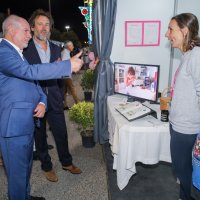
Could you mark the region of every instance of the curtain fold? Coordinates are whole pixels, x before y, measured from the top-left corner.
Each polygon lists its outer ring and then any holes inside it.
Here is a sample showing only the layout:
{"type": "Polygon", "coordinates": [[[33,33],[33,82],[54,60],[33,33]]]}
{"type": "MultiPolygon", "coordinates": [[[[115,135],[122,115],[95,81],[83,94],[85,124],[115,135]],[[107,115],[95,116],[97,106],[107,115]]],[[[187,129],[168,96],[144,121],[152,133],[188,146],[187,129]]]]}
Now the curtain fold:
{"type": "Polygon", "coordinates": [[[95,105],[94,114],[95,121],[94,130],[94,139],[96,143],[104,144],[109,139],[108,128],[107,105],[107,97],[113,93],[114,89],[114,80],[113,65],[110,59],[111,51],[112,50],[114,33],[116,15],[117,5],[117,0],[98,0],[94,2],[93,23],[93,40],[94,46],[96,53],[100,60],[99,64],[97,66],[97,77],[96,84],[94,101],[95,105]]]}

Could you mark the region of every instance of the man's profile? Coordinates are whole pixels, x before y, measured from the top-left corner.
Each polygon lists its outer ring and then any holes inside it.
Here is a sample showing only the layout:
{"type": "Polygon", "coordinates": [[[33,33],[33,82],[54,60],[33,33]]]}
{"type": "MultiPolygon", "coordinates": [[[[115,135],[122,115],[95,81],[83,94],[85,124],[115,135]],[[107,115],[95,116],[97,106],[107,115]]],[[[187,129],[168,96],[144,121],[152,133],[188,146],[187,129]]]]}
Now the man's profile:
{"type": "Polygon", "coordinates": [[[40,80],[58,78],[65,76],[71,76],[71,72],[81,70],[82,62],[78,57],[74,57],[69,60],[59,62],[29,65],[22,54],[23,49],[27,47],[28,43],[31,38],[30,27],[26,20],[16,15],[9,15],[4,21],[2,26],[3,34],[3,39],[0,44],[0,97],[0,144],[8,181],[8,196],[9,200],[18,200],[37,199],[43,200],[46,198],[40,197],[34,197],[30,196],[30,186],[29,182],[32,164],[33,138],[34,124],[34,118],[41,118],[44,116],[46,108],[46,97],[35,80],[40,80]]]}

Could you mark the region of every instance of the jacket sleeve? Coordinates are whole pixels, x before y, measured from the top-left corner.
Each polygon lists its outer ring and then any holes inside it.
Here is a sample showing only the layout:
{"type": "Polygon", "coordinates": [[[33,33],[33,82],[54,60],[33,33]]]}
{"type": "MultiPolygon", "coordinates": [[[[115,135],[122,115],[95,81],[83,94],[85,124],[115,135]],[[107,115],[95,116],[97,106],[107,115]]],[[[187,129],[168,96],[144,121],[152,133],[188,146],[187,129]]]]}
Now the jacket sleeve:
{"type": "Polygon", "coordinates": [[[39,103],[40,102],[41,102],[45,104],[46,109],[47,111],[47,97],[43,91],[40,85],[38,83],[37,86],[38,90],[40,97],[39,103]]]}
{"type": "Polygon", "coordinates": [[[24,79],[31,80],[43,80],[54,79],[58,79],[62,78],[66,76],[71,76],[71,64],[70,60],[51,63],[37,64],[30,65],[27,61],[22,59],[18,54],[11,51],[12,50],[9,51],[5,48],[1,48],[0,53],[0,61],[1,59],[0,66],[0,72],[1,72],[9,76],[13,76],[24,79]]]}

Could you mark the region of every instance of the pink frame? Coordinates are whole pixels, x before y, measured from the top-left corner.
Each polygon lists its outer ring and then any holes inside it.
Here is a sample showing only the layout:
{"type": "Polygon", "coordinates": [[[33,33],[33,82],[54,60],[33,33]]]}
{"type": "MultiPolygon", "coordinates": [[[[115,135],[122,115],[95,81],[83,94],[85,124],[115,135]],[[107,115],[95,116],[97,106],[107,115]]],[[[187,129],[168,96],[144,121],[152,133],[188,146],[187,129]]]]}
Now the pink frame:
{"type": "Polygon", "coordinates": [[[161,25],[161,21],[157,20],[146,20],[144,21],[125,21],[125,45],[126,47],[139,46],[159,46],[160,44],[160,33],[161,25]],[[153,23],[158,24],[158,35],[157,42],[153,44],[145,44],[144,41],[144,36],[145,38],[144,33],[145,35],[144,31],[144,27],[146,23],[147,24],[148,23],[153,23]],[[142,39],[140,45],[139,43],[137,44],[131,44],[129,43],[128,45],[128,25],[131,24],[138,24],[138,23],[142,25],[142,33],[141,37],[142,39]]]}

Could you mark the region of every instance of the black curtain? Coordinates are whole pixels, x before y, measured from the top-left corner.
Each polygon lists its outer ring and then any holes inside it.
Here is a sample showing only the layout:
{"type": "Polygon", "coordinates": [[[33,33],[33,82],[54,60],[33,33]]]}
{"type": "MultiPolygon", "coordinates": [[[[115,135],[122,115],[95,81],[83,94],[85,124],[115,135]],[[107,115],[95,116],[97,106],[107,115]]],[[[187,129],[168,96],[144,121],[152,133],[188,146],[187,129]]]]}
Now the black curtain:
{"type": "Polygon", "coordinates": [[[94,114],[95,119],[94,132],[94,138],[95,142],[102,144],[106,142],[109,136],[108,133],[108,128],[107,105],[107,97],[113,93],[114,84],[113,65],[110,59],[111,50],[112,50],[114,31],[116,15],[117,5],[117,0],[96,0],[94,4],[93,21],[93,42],[96,53],[100,60],[99,64],[97,66],[97,76],[94,101],[95,105],[94,114]]]}

